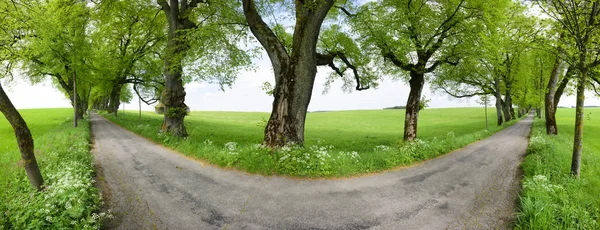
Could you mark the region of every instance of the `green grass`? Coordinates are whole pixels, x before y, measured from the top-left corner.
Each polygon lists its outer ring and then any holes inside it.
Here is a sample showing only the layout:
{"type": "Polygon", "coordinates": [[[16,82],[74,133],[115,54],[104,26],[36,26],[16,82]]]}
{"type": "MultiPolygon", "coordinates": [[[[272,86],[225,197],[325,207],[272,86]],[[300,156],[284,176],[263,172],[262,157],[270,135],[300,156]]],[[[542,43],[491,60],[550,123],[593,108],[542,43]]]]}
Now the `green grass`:
{"type": "Polygon", "coordinates": [[[446,153],[488,136],[506,126],[497,127],[492,109],[489,110],[490,131],[485,131],[485,118],[483,108],[457,108],[455,109],[427,109],[421,112],[418,132],[420,140],[406,145],[401,142],[403,132],[404,110],[381,110],[322,112],[308,114],[306,124],[306,148],[291,147],[279,150],[272,155],[270,150],[260,145],[263,137],[263,130],[268,118],[269,113],[229,112],[193,112],[186,118],[185,123],[190,136],[185,139],[174,138],[157,132],[162,122],[162,116],[149,112],[144,112],[140,122],[137,112],[129,111],[117,117],[104,115],[108,118],[126,128],[181,152],[189,156],[195,157],[223,167],[234,168],[254,173],[267,174],[277,174],[307,177],[330,177],[347,176],[384,170],[432,158],[446,153]]]}
{"type": "Polygon", "coordinates": [[[39,109],[20,111],[32,133],[34,139],[36,156],[44,181],[43,191],[38,192],[30,186],[24,169],[19,164],[20,156],[13,130],[4,118],[0,118],[0,174],[0,229],[94,229],[100,226],[99,221],[107,215],[98,213],[100,199],[97,189],[93,187],[93,159],[89,152],[89,142],[90,138],[89,125],[87,121],[80,121],[80,127],[76,129],[72,127],[71,109],[39,109]]]}
{"type": "Polygon", "coordinates": [[[592,109],[586,108],[585,112],[583,148],[581,171],[580,179],[576,179],[570,176],[570,170],[573,142],[575,113],[574,109],[559,109],[557,113],[557,120],[559,132],[559,136],[549,136],[545,134],[545,123],[541,120],[537,120],[534,125],[527,156],[522,165],[524,173],[523,190],[520,196],[520,212],[518,213],[516,227],[518,229],[600,229],[600,137],[600,109],[592,109]]]}

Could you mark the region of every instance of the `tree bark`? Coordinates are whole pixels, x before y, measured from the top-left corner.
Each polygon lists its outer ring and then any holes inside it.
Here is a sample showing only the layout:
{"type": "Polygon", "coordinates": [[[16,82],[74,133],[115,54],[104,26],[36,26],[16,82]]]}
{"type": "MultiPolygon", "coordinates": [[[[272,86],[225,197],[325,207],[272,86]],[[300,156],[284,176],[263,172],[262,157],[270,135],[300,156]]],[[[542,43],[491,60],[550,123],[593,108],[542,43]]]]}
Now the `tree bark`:
{"type": "Polygon", "coordinates": [[[576,111],[576,115],[574,137],[574,142],[572,159],[571,170],[572,175],[576,177],[580,177],[580,166],[582,150],[583,145],[582,144],[583,134],[584,112],[585,88],[587,73],[586,69],[581,69],[577,84],[577,92],[576,111]]]}
{"type": "Polygon", "coordinates": [[[282,78],[280,84],[276,87],[274,95],[273,109],[268,123],[265,129],[265,135],[264,142],[269,146],[280,146],[292,144],[304,145],[304,129],[307,110],[310,100],[316,74],[316,65],[313,64],[312,68],[308,67],[292,66],[293,69],[289,69],[290,74],[282,78]]]}
{"type": "Polygon", "coordinates": [[[503,104],[500,91],[500,86],[499,80],[498,78],[494,78],[494,90],[495,90],[494,94],[496,102],[495,103],[497,118],[497,125],[500,126],[503,124],[503,114],[502,116],[503,108],[503,104]]]}
{"type": "Polygon", "coordinates": [[[189,5],[187,0],[181,2],[177,0],[169,0],[169,3],[165,0],[157,0],[167,19],[168,23],[168,34],[166,52],[164,63],[165,88],[161,95],[161,101],[165,106],[165,110],[163,123],[161,127],[161,132],[168,133],[174,136],[185,137],[188,135],[184,124],[184,119],[187,113],[188,107],[184,104],[186,93],[183,84],[182,73],[183,75],[183,60],[187,52],[190,48],[185,36],[186,30],[194,29],[198,26],[189,19],[192,9],[196,7],[199,3],[205,1],[192,1],[189,5]]]}
{"type": "Polygon", "coordinates": [[[565,76],[557,88],[556,92],[554,96],[554,107],[558,109],[558,105],[566,87],[571,79],[575,70],[573,67],[569,67],[567,72],[565,76]]]}
{"type": "Polygon", "coordinates": [[[421,96],[425,80],[423,73],[419,73],[415,71],[411,71],[410,76],[409,84],[411,89],[409,95],[406,106],[406,110],[404,128],[404,141],[411,141],[417,139],[417,133],[418,117],[419,113],[421,96]]]}
{"type": "Polygon", "coordinates": [[[121,89],[123,85],[118,83],[114,84],[110,94],[109,99],[108,112],[113,114],[117,117],[118,113],[120,105],[120,99],[121,89]]]}
{"type": "Polygon", "coordinates": [[[563,61],[558,57],[556,58],[550,78],[548,84],[546,88],[545,99],[545,111],[546,131],[548,135],[558,135],[558,130],[556,122],[555,114],[557,109],[554,102],[555,98],[554,98],[557,92],[557,85],[561,70],[562,70],[563,61]]]}
{"type": "Polygon", "coordinates": [[[161,101],[165,107],[164,120],[161,129],[161,131],[175,136],[184,137],[188,135],[184,124],[184,119],[187,112],[187,105],[184,103],[186,94],[183,84],[182,76],[183,68],[181,56],[183,56],[188,49],[186,45],[181,42],[182,36],[177,36],[169,37],[167,49],[172,51],[165,60],[165,68],[164,72],[165,78],[165,87],[163,92],[161,95],[161,101]]]}
{"type": "Polygon", "coordinates": [[[263,20],[259,13],[253,0],[243,0],[243,8],[246,19],[253,34],[261,44],[269,56],[274,72],[276,85],[274,91],[274,97],[272,113],[265,129],[264,144],[273,147],[279,147],[291,144],[304,145],[304,128],[307,109],[311,99],[318,64],[316,48],[321,26],[328,12],[333,6],[334,0],[326,0],[316,8],[310,4],[305,6],[302,1],[295,1],[296,13],[296,23],[293,35],[291,54],[285,48],[279,39],[263,20]]]}
{"type": "Polygon", "coordinates": [[[43,180],[34,153],[34,142],[30,131],[26,123],[14,106],[6,94],[1,85],[0,86],[0,112],[2,112],[13,128],[21,154],[22,161],[24,164],[25,170],[31,185],[35,188],[39,190],[43,184],[43,180]]]}
{"type": "Polygon", "coordinates": [[[514,111],[512,108],[512,102],[511,95],[509,87],[507,87],[505,94],[505,99],[503,105],[503,107],[505,122],[507,122],[513,119],[514,115],[514,111]]]}
{"type": "Polygon", "coordinates": [[[76,95],[77,100],[74,100],[74,96],[73,92],[69,92],[69,98],[73,107],[76,111],[76,115],[79,120],[83,119],[84,111],[84,109],[82,103],[83,103],[81,99],[80,95],[76,95]],[[74,104],[77,103],[77,105],[74,104]]]}

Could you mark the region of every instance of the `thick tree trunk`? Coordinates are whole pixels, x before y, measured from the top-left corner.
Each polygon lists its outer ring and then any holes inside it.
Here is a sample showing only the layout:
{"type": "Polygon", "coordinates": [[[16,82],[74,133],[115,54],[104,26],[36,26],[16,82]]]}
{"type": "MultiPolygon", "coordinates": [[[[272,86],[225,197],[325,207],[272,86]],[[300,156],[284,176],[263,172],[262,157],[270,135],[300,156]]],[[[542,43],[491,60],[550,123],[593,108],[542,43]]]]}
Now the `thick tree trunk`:
{"type": "Polygon", "coordinates": [[[120,105],[120,96],[121,92],[122,84],[114,84],[109,97],[109,101],[108,112],[113,114],[117,117],[118,113],[120,105]]]}
{"type": "Polygon", "coordinates": [[[264,142],[269,146],[281,146],[293,144],[304,145],[304,134],[305,120],[308,106],[310,102],[313,87],[316,74],[316,64],[308,66],[292,66],[287,76],[281,78],[281,81],[275,90],[274,95],[273,109],[268,123],[265,129],[265,133],[264,142]]]}
{"type": "Polygon", "coordinates": [[[409,95],[406,106],[405,120],[404,127],[404,141],[412,141],[417,138],[418,118],[420,107],[420,103],[423,86],[425,81],[424,74],[411,71],[410,76],[409,84],[411,89],[409,95]]]}
{"type": "Polygon", "coordinates": [[[575,177],[579,177],[580,173],[580,166],[583,144],[582,146],[583,137],[584,113],[585,87],[587,74],[587,70],[580,70],[580,75],[578,79],[577,86],[576,116],[575,124],[574,139],[573,151],[571,168],[571,172],[575,177]]]}
{"type": "Polygon", "coordinates": [[[2,112],[13,128],[21,154],[22,161],[31,185],[35,188],[39,190],[43,184],[43,180],[34,153],[34,142],[29,129],[26,123],[7,96],[1,85],[0,86],[0,112],[2,112]]]}
{"type": "Polygon", "coordinates": [[[503,104],[500,91],[499,80],[500,79],[496,78],[494,80],[494,91],[495,89],[494,96],[496,101],[495,103],[497,118],[497,125],[500,126],[503,124],[503,117],[502,113],[503,109],[503,104]]]}
{"type": "Polygon", "coordinates": [[[191,4],[187,4],[187,1],[170,0],[169,2],[162,0],[157,0],[158,3],[164,12],[168,22],[168,35],[167,44],[164,61],[164,66],[165,88],[161,95],[161,101],[165,107],[164,119],[161,128],[161,132],[168,133],[174,136],[185,137],[188,135],[184,124],[184,119],[187,113],[188,108],[184,103],[186,94],[182,77],[183,73],[183,61],[190,47],[186,35],[186,31],[197,27],[198,26],[187,17],[192,15],[191,10],[198,6],[198,2],[191,4]]]}
{"type": "Polygon", "coordinates": [[[504,118],[504,121],[507,122],[511,120],[510,112],[509,112],[507,104],[509,104],[505,101],[503,101],[502,106],[502,110],[504,118]]]}
{"type": "Polygon", "coordinates": [[[561,70],[562,70],[563,61],[557,57],[555,61],[554,65],[548,84],[546,88],[545,99],[545,113],[546,131],[548,135],[558,135],[558,130],[556,122],[555,114],[557,109],[554,100],[555,100],[555,96],[557,92],[557,85],[561,70]]]}
{"type": "Polygon", "coordinates": [[[507,89],[505,95],[505,100],[503,104],[503,110],[504,114],[505,122],[507,122],[513,119],[514,115],[514,111],[512,108],[512,101],[510,91],[511,90],[507,89]]]}
{"type": "Polygon", "coordinates": [[[312,95],[312,91],[316,74],[317,62],[317,55],[316,48],[321,26],[327,14],[334,4],[332,0],[321,1],[322,4],[315,5],[299,1],[295,1],[296,15],[296,23],[294,30],[291,50],[287,50],[283,44],[259,14],[254,1],[250,0],[242,0],[244,15],[253,34],[261,44],[269,56],[275,75],[275,84],[273,107],[271,115],[266,127],[264,140],[265,144],[271,147],[278,147],[290,144],[304,145],[304,128],[307,109],[312,95]]]}
{"type": "Polygon", "coordinates": [[[170,54],[171,58],[165,58],[165,69],[164,73],[165,77],[165,87],[163,92],[161,95],[161,101],[165,107],[164,120],[160,131],[179,137],[185,137],[188,135],[184,124],[184,119],[187,113],[187,105],[184,103],[186,94],[183,84],[182,75],[183,69],[181,57],[185,54],[188,48],[183,48],[184,44],[178,40],[183,38],[170,38],[167,49],[176,51],[170,54]]]}
{"type": "Polygon", "coordinates": [[[75,103],[73,98],[74,98],[75,95],[71,92],[69,92],[69,96],[71,103],[71,104],[75,110],[76,108],[77,114],[77,118],[79,119],[83,119],[84,111],[84,109],[82,105],[82,101],[80,95],[75,96],[77,97],[76,103],[77,101],[77,105],[73,104],[75,103]]]}

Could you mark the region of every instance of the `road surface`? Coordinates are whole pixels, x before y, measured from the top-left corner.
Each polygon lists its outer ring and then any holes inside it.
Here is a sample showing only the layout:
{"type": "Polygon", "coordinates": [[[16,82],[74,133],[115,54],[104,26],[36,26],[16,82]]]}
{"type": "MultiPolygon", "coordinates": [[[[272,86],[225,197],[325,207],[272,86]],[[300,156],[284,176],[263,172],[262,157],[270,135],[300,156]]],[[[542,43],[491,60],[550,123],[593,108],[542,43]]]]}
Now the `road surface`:
{"type": "Polygon", "coordinates": [[[97,164],[101,189],[115,217],[106,223],[107,229],[451,229],[470,229],[509,228],[514,214],[520,175],[518,168],[527,147],[532,120],[530,116],[488,138],[446,155],[409,168],[356,178],[328,180],[302,180],[273,176],[252,175],[202,164],[151,142],[119,127],[96,114],[91,114],[91,121],[95,147],[93,151],[97,164]]]}

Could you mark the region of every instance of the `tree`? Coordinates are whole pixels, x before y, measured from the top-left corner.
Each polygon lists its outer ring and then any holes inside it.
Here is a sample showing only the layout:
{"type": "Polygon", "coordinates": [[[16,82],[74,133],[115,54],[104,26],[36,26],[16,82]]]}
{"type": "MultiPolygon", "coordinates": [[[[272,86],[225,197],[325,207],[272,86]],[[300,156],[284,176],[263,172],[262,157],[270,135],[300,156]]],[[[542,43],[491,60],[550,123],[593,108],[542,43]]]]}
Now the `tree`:
{"type": "Polygon", "coordinates": [[[110,113],[118,115],[122,92],[131,93],[123,90],[126,84],[140,84],[146,81],[150,81],[157,77],[162,77],[161,74],[147,74],[143,68],[149,68],[148,72],[157,68],[151,65],[161,64],[155,61],[160,59],[159,53],[164,47],[165,36],[163,30],[166,25],[165,18],[158,15],[156,7],[152,5],[150,0],[124,1],[120,0],[102,1],[98,6],[99,10],[94,14],[97,26],[91,36],[100,54],[98,59],[94,61],[94,65],[103,79],[98,81],[101,87],[107,88],[104,97],[108,97],[108,104],[105,109],[110,113]],[[150,79],[141,78],[139,74],[150,78],[150,79]],[[108,56],[113,58],[104,58],[108,56]]]}
{"type": "Polygon", "coordinates": [[[249,65],[250,54],[239,48],[236,43],[244,40],[243,26],[238,18],[238,3],[232,0],[217,1],[199,0],[156,0],[164,13],[168,23],[167,44],[163,55],[164,61],[164,89],[159,100],[165,105],[165,113],[161,131],[175,136],[184,137],[188,135],[183,122],[188,109],[184,102],[186,93],[184,87],[184,82],[189,81],[190,75],[185,80],[184,71],[184,62],[195,64],[196,68],[189,70],[197,75],[196,80],[209,81],[215,81],[222,85],[229,85],[235,80],[236,74],[242,67],[249,65]]]}
{"type": "Polygon", "coordinates": [[[24,67],[34,83],[40,82],[50,75],[55,85],[68,96],[73,107],[76,108],[76,118],[81,119],[87,110],[87,97],[94,83],[86,78],[91,75],[91,69],[88,60],[93,53],[86,32],[86,28],[89,18],[89,10],[84,2],[76,0],[54,0],[44,3],[37,3],[33,6],[26,6],[28,21],[26,22],[28,34],[26,34],[21,50],[24,67]]]}
{"type": "Polygon", "coordinates": [[[551,0],[539,2],[543,10],[551,17],[558,22],[564,34],[564,39],[565,61],[577,70],[577,76],[576,80],[577,88],[576,117],[575,122],[574,143],[571,170],[572,175],[579,178],[582,148],[585,90],[589,80],[591,71],[596,67],[600,65],[600,47],[597,45],[600,40],[600,21],[598,17],[600,13],[600,3],[596,0],[573,0],[569,1],[551,0]]]}
{"type": "Polygon", "coordinates": [[[420,101],[423,88],[427,76],[441,66],[446,65],[457,66],[464,55],[461,51],[469,49],[478,34],[471,32],[482,29],[482,17],[487,9],[503,8],[504,1],[448,0],[439,1],[385,0],[365,4],[357,15],[356,30],[360,31],[364,50],[378,50],[379,52],[372,56],[373,63],[380,65],[385,64],[381,68],[386,69],[385,73],[394,76],[407,76],[411,88],[406,106],[406,112],[404,128],[404,141],[411,141],[417,138],[417,127],[420,101]]]}
{"type": "MultiPolygon", "coordinates": [[[[287,34],[285,26],[276,22],[270,26],[261,15],[255,0],[243,0],[243,9],[245,17],[251,31],[269,56],[275,77],[275,86],[273,90],[274,101],[270,118],[265,129],[264,144],[273,147],[278,147],[290,144],[304,145],[304,129],[307,110],[311,97],[318,66],[327,66],[334,70],[332,77],[338,75],[347,82],[346,70],[351,70],[351,75],[356,82],[356,90],[363,90],[369,88],[368,79],[374,79],[372,75],[359,76],[365,66],[366,59],[357,56],[360,51],[349,35],[345,34],[339,26],[333,24],[323,27],[326,17],[338,10],[333,8],[335,0],[301,1],[295,1],[293,8],[296,12],[291,16],[295,19],[292,34],[287,34]]],[[[266,6],[273,6],[278,3],[259,2],[266,6]]]]}
{"type": "MultiPolygon", "coordinates": [[[[21,158],[31,185],[35,188],[39,190],[43,184],[43,180],[34,152],[34,142],[30,131],[25,121],[9,99],[1,85],[0,86],[0,112],[4,115],[11,125],[15,134],[21,154],[21,158]]],[[[14,63],[18,61],[17,48],[14,46],[21,41],[23,28],[19,27],[24,19],[20,16],[24,13],[21,5],[8,3],[6,0],[0,3],[0,12],[8,12],[0,17],[0,62],[3,66],[0,69],[4,73],[0,77],[0,79],[11,73],[14,63]]]]}
{"type": "Polygon", "coordinates": [[[510,3],[498,8],[494,11],[486,11],[483,16],[485,22],[480,30],[481,35],[472,39],[471,47],[462,47],[462,59],[457,65],[442,65],[434,71],[435,77],[432,81],[432,89],[443,91],[456,98],[491,95],[495,97],[495,103],[497,119],[497,125],[501,125],[506,121],[512,120],[514,116],[512,96],[517,92],[512,91],[522,77],[528,73],[519,67],[528,58],[523,58],[523,53],[529,51],[535,30],[534,31],[536,21],[524,15],[524,7],[516,3],[510,3]]]}

